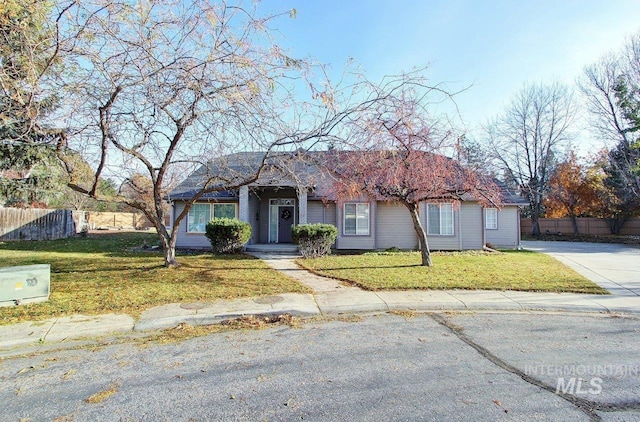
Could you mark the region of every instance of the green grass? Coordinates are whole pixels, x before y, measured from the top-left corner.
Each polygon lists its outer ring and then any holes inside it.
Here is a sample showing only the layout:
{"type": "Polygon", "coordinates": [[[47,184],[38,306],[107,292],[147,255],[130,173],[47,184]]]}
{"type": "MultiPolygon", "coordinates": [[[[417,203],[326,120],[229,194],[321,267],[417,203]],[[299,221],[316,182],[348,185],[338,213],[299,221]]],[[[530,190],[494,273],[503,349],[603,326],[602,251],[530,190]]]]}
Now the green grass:
{"type": "Polygon", "coordinates": [[[161,252],[142,252],[134,250],[145,242],[149,245],[157,244],[158,239],[156,233],[124,233],[93,234],[88,237],[53,241],[0,242],[0,267],[35,264],[51,264],[51,289],[50,300],[42,303],[0,308],[0,324],[39,320],[60,316],[75,314],[125,313],[137,317],[145,310],[154,306],[178,302],[208,301],[275,294],[289,292],[310,292],[307,288],[267,266],[264,262],[247,255],[217,256],[207,253],[179,255],[180,268],[164,268],[161,252]]]}
{"type": "Polygon", "coordinates": [[[364,289],[371,290],[416,289],[473,289],[592,293],[606,294],[606,291],[556,260],[543,254],[527,251],[508,251],[501,253],[477,252],[432,252],[433,267],[420,267],[420,256],[419,252],[379,253],[367,253],[356,255],[334,255],[323,258],[297,260],[298,264],[318,274],[350,282],[364,289]]]}

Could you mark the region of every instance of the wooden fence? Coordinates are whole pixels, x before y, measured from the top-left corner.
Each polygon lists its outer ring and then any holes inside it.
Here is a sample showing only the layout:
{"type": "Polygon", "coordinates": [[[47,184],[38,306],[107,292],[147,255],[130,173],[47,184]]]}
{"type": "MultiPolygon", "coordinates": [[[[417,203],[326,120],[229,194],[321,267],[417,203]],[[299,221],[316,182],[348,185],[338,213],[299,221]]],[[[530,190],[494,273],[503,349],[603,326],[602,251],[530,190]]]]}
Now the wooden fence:
{"type": "Polygon", "coordinates": [[[0,240],[4,241],[15,240],[50,240],[63,239],[74,235],[82,229],[85,225],[85,213],[82,211],[37,209],[0,208],[0,240]]]}
{"type": "MultiPolygon", "coordinates": [[[[578,218],[577,221],[579,234],[590,235],[610,235],[611,233],[607,220],[596,218],[578,218]]],[[[545,233],[547,230],[551,233],[573,234],[573,226],[570,218],[540,218],[539,222],[541,233],[545,233]]],[[[640,218],[636,218],[626,221],[621,230],[620,235],[633,235],[640,236],[640,218]]],[[[521,234],[531,234],[531,220],[524,217],[521,221],[521,234]]]]}
{"type": "Polygon", "coordinates": [[[88,215],[87,219],[90,229],[107,229],[112,228],[121,229],[125,228],[142,229],[153,227],[149,220],[141,213],[107,212],[94,212],[92,211],[87,213],[88,215]]]}

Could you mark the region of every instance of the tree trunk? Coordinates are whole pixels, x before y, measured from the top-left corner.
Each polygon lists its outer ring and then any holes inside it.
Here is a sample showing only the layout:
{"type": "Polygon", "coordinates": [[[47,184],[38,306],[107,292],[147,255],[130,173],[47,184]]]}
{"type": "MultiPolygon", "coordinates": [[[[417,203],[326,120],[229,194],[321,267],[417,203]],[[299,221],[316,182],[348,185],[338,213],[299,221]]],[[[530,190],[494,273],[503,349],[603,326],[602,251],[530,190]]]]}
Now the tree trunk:
{"type": "Polygon", "coordinates": [[[573,228],[573,233],[575,236],[579,235],[578,225],[577,220],[577,218],[575,214],[573,214],[569,217],[571,217],[573,228]]]}
{"type": "Polygon", "coordinates": [[[164,267],[178,267],[179,265],[176,259],[175,246],[175,237],[169,234],[169,233],[162,223],[159,228],[157,228],[160,237],[164,258],[164,267]]]}
{"type": "Polygon", "coordinates": [[[421,253],[421,265],[423,266],[432,267],[432,262],[431,257],[429,249],[427,237],[423,227],[420,221],[418,210],[418,205],[411,203],[403,203],[409,210],[412,218],[414,229],[418,237],[420,245],[421,253]]]}
{"type": "Polygon", "coordinates": [[[531,232],[532,236],[539,236],[541,233],[539,223],[539,218],[537,213],[533,212],[533,210],[532,209],[531,219],[532,223],[532,227],[531,232]]]}
{"type": "Polygon", "coordinates": [[[607,219],[607,220],[609,224],[610,231],[612,235],[619,235],[622,227],[627,220],[627,217],[623,215],[619,214],[615,214],[615,215],[607,219]]]}

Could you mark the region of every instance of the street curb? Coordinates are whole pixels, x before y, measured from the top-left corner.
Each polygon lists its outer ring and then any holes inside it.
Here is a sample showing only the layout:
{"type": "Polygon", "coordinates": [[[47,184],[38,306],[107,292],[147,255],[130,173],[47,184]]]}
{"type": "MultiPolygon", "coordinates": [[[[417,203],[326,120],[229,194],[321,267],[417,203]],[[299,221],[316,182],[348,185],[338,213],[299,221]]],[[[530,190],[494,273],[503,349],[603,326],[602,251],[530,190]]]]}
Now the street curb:
{"type": "Polygon", "coordinates": [[[176,316],[159,319],[140,322],[133,327],[133,331],[148,331],[161,330],[173,328],[183,323],[190,325],[197,326],[218,324],[227,320],[251,316],[256,317],[266,317],[283,315],[287,314],[299,317],[308,317],[317,316],[321,313],[317,312],[312,313],[293,309],[283,309],[276,311],[259,312],[251,313],[233,313],[210,315],[200,315],[176,316]]]}

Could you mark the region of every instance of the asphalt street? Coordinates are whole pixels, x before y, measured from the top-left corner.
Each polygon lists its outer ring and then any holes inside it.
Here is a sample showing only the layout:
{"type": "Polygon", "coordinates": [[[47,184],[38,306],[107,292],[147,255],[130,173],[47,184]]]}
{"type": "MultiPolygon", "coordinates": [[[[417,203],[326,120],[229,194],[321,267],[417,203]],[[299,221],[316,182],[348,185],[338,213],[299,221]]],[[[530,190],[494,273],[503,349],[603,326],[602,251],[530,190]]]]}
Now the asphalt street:
{"type": "Polygon", "coordinates": [[[561,420],[565,421],[596,420],[617,421],[640,420],[640,321],[637,317],[595,314],[541,313],[485,313],[477,312],[370,316],[302,322],[298,328],[283,326],[215,334],[168,345],[128,343],[10,358],[0,361],[1,420],[136,420],[445,420],[561,420]]]}

